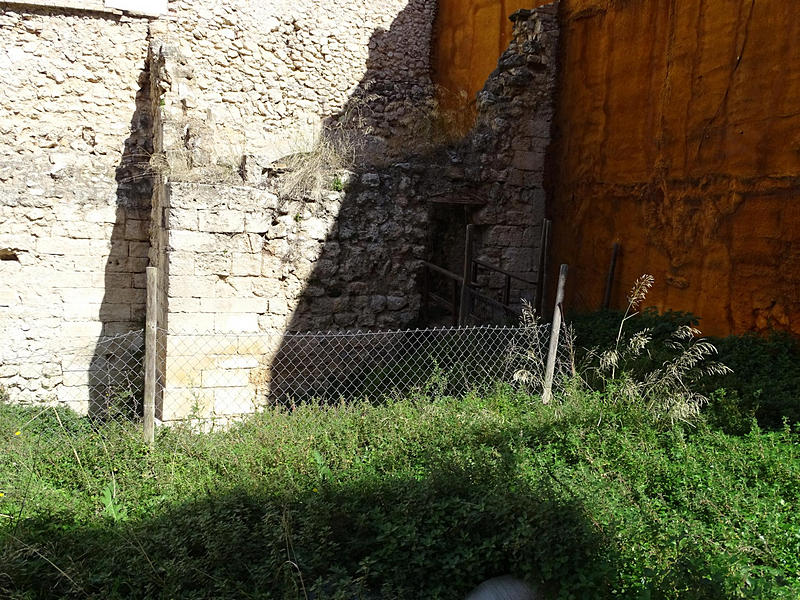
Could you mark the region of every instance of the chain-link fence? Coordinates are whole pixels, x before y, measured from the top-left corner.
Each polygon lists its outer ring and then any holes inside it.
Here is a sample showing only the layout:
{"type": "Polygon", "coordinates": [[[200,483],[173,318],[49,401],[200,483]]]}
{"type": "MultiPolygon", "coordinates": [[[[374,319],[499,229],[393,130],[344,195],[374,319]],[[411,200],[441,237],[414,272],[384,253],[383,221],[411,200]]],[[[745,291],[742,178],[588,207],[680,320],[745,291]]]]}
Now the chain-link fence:
{"type": "MultiPolygon", "coordinates": [[[[375,403],[413,395],[462,395],[472,391],[486,392],[500,382],[522,387],[534,394],[541,390],[550,326],[530,325],[514,327],[486,326],[387,331],[306,333],[269,332],[237,335],[202,332],[171,333],[159,328],[156,363],[156,418],[164,422],[192,419],[224,419],[245,415],[267,406],[294,406],[301,403],[331,404],[359,400],[375,403]]],[[[14,402],[63,405],[98,419],[136,419],[142,416],[144,381],[144,338],[141,330],[102,339],[85,346],[62,351],[58,357],[38,355],[17,358],[14,365],[6,364],[0,380],[14,402]]],[[[570,343],[559,345],[557,374],[571,371],[570,343]]]]}
{"type": "MultiPolygon", "coordinates": [[[[150,519],[149,508],[185,505],[201,488],[210,472],[221,488],[233,482],[229,466],[238,463],[256,480],[262,477],[262,461],[281,460],[282,444],[265,441],[283,432],[290,436],[325,436],[329,425],[354,423],[353,415],[384,415],[376,427],[391,427],[393,415],[406,414],[407,407],[430,407],[433,414],[454,414],[453,402],[436,402],[443,396],[464,396],[474,391],[489,399],[498,383],[540,393],[550,329],[539,325],[526,327],[471,327],[372,332],[288,333],[275,332],[234,335],[217,333],[156,331],[155,414],[163,423],[148,450],[144,443],[144,336],[141,330],[76,345],[53,353],[4,355],[0,377],[0,438],[5,448],[0,454],[0,562],[13,561],[18,578],[29,560],[41,566],[41,572],[55,572],[59,588],[73,590],[71,597],[85,597],[84,586],[96,576],[77,557],[87,545],[82,536],[112,535],[109,548],[117,548],[122,538],[117,527],[130,518],[134,523],[150,519]],[[391,403],[394,398],[412,399],[406,406],[391,403]],[[91,527],[75,527],[76,523],[91,523],[91,527]],[[63,547],[81,549],[75,555],[63,547]]],[[[569,344],[563,344],[556,364],[560,373],[570,372],[569,344]]],[[[0,597],[17,583],[0,573],[0,597]]],[[[325,478],[323,460],[312,452],[309,457],[325,478]]],[[[462,407],[473,407],[484,399],[464,397],[462,407]]],[[[379,428],[363,435],[383,435],[379,428]]],[[[133,556],[144,548],[129,547],[133,556]]]]}
{"type": "Polygon", "coordinates": [[[144,350],[143,330],[134,330],[123,334],[61,344],[50,351],[6,353],[0,363],[0,384],[11,401],[19,404],[56,405],[68,407],[78,414],[96,417],[134,419],[141,415],[144,384],[143,370],[144,350]]]}

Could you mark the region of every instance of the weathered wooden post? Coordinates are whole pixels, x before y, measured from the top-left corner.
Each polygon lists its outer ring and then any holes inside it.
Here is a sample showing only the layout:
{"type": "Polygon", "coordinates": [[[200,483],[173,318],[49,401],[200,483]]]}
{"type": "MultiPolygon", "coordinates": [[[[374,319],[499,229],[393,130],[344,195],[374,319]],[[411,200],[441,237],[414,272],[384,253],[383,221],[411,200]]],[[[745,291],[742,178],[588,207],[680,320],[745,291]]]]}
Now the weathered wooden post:
{"type": "Polygon", "coordinates": [[[607,276],[603,302],[602,307],[603,311],[609,309],[611,290],[615,272],[616,265],[620,247],[619,243],[614,243],[612,251],[612,255],[607,276]]]}
{"type": "Polygon", "coordinates": [[[463,278],[460,298],[458,318],[458,325],[463,327],[469,315],[470,283],[471,268],[473,259],[472,248],[473,225],[469,224],[466,227],[463,273],[463,278]]]}
{"type": "Polygon", "coordinates": [[[562,263],[560,270],[551,331],[546,367],[544,386],[542,397],[543,404],[548,404],[552,398],[552,388],[554,376],[555,363],[558,350],[559,337],[562,320],[562,307],[564,296],[564,291],[568,269],[568,265],[562,263]]]}
{"type": "Polygon", "coordinates": [[[545,309],[544,305],[546,296],[546,274],[548,265],[547,262],[547,254],[549,243],[551,222],[547,219],[543,219],[542,226],[540,244],[540,249],[538,259],[538,281],[535,299],[534,308],[538,311],[539,315],[543,315],[545,309]]]}
{"type": "Polygon", "coordinates": [[[151,266],[146,268],[146,288],[147,294],[145,340],[145,371],[144,394],[144,420],[143,427],[144,441],[151,446],[154,442],[155,405],[157,344],[157,313],[158,275],[157,268],[151,266]]]}

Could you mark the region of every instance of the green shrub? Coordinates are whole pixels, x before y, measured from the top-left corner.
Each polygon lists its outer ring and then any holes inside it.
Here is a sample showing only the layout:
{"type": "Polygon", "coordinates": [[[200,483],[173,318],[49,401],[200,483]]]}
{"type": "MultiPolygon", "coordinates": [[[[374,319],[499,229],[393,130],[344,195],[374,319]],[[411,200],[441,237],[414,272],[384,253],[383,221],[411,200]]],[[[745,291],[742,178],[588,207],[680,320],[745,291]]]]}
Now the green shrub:
{"type": "MultiPolygon", "coordinates": [[[[800,343],[790,335],[777,332],[767,336],[748,334],[723,338],[708,338],[717,350],[716,360],[730,368],[732,372],[721,376],[712,376],[696,381],[695,391],[712,398],[707,410],[712,423],[730,433],[748,432],[754,418],[763,428],[780,429],[785,418],[792,424],[800,421],[800,343]]],[[[649,353],[642,353],[625,364],[624,370],[635,376],[641,376],[651,372],[676,356],[664,344],[675,330],[683,326],[696,326],[700,320],[688,313],[672,312],[661,314],[652,309],[647,309],[626,323],[621,340],[624,345],[641,332],[648,331],[652,339],[649,353]]],[[[576,337],[576,348],[579,361],[585,358],[588,349],[596,348],[605,349],[613,347],[623,313],[617,310],[574,315],[571,320],[576,337]]]]}
{"type": "Polygon", "coordinates": [[[5,494],[0,503],[0,533],[0,596],[12,598],[462,598],[477,582],[509,572],[536,584],[544,598],[795,598],[800,590],[800,432],[788,428],[733,437],[700,424],[695,428],[664,427],[639,405],[612,402],[602,393],[573,392],[548,407],[504,388],[488,397],[401,400],[374,407],[368,404],[267,410],[227,430],[201,435],[182,428],[159,429],[154,449],[143,447],[138,429],[109,423],[93,427],[76,415],[46,411],[35,420],[30,409],[0,406],[0,433],[7,450],[0,455],[0,478],[5,494]]]}
{"type": "MultiPolygon", "coordinates": [[[[791,423],[800,423],[800,343],[789,335],[777,332],[765,337],[748,334],[740,336],[732,336],[715,340],[721,358],[734,372],[724,378],[712,378],[706,384],[705,389],[725,388],[728,404],[735,405],[734,420],[737,414],[747,417],[755,417],[762,428],[780,429],[785,418],[791,423]]],[[[730,423],[726,411],[716,410],[714,414],[717,423],[735,430],[737,426],[735,422],[730,423]]]]}

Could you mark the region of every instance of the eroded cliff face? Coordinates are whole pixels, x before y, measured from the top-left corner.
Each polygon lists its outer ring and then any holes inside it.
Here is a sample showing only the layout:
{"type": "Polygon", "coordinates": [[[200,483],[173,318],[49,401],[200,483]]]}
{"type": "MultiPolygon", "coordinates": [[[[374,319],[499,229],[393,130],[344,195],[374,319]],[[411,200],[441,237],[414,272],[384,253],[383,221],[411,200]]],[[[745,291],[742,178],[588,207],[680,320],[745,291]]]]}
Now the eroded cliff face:
{"type": "Polygon", "coordinates": [[[551,215],[554,219],[552,264],[570,263],[569,307],[592,309],[600,306],[613,242],[620,242],[622,249],[612,290],[612,307],[624,307],[626,291],[638,274],[653,273],[657,282],[647,301],[659,309],[688,310],[700,316],[704,333],[723,334],[774,328],[800,333],[800,43],[800,8],[794,4],[748,0],[701,0],[632,2],[562,0],[561,84],[558,104],[556,146],[553,155],[551,215]]]}

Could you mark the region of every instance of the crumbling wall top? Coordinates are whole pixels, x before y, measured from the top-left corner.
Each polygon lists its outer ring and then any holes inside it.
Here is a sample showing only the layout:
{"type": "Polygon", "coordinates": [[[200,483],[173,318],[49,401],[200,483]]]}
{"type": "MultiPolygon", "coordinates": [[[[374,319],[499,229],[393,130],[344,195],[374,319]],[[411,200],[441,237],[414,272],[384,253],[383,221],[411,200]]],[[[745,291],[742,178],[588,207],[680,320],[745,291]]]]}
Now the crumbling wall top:
{"type": "Polygon", "coordinates": [[[24,1],[11,1],[1,3],[11,5],[43,7],[65,9],[99,13],[121,14],[125,13],[134,16],[157,17],[167,13],[167,6],[168,0],[28,0],[24,1]]]}

